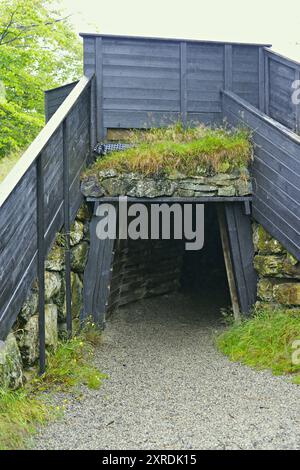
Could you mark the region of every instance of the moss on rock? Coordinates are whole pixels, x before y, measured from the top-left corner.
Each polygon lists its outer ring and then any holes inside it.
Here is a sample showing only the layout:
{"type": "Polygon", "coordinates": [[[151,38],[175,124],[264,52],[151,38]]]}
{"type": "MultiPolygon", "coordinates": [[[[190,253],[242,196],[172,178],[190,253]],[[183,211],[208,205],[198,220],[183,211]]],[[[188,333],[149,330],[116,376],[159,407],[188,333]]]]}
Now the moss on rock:
{"type": "Polygon", "coordinates": [[[5,342],[0,342],[0,386],[3,388],[10,388],[14,390],[22,386],[24,378],[23,373],[22,361],[16,338],[13,333],[10,333],[7,338],[5,342]]]}

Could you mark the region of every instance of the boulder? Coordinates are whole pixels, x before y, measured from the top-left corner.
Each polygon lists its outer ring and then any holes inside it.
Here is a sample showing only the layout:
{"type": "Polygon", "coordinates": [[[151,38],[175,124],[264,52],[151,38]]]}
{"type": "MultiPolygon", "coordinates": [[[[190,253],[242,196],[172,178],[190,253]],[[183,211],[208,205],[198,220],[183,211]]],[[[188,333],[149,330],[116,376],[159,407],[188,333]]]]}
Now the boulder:
{"type": "Polygon", "coordinates": [[[83,223],[89,220],[90,220],[90,214],[89,209],[86,203],[83,203],[79,209],[76,215],[76,219],[83,223]]]}
{"type": "Polygon", "coordinates": [[[57,237],[57,243],[55,243],[51,249],[45,262],[45,266],[46,270],[52,271],[56,271],[58,272],[64,270],[65,266],[65,257],[63,245],[64,245],[64,238],[63,234],[59,234],[57,237]]]}
{"type": "Polygon", "coordinates": [[[282,284],[274,286],[274,299],[279,303],[286,306],[290,305],[295,306],[296,306],[300,305],[300,283],[282,283],[282,284]]]}
{"type": "Polygon", "coordinates": [[[261,225],[257,224],[254,226],[253,239],[255,251],[261,254],[284,254],[285,250],[281,244],[269,234],[267,233],[261,225]]]}
{"type": "Polygon", "coordinates": [[[218,196],[223,196],[228,197],[235,196],[236,194],[236,188],[234,186],[230,185],[229,186],[225,186],[218,188],[218,196]]]}
{"type": "Polygon", "coordinates": [[[17,319],[18,320],[18,324],[23,325],[28,321],[30,317],[36,314],[38,309],[38,294],[36,291],[32,291],[29,295],[24,303],[20,312],[17,319]]]}
{"type": "Polygon", "coordinates": [[[45,274],[45,298],[46,302],[48,302],[55,296],[59,293],[61,286],[61,277],[59,273],[58,272],[46,271],[45,274]]]}
{"type": "Polygon", "coordinates": [[[291,278],[300,279],[300,263],[294,264],[290,257],[288,257],[285,255],[259,255],[254,256],[254,266],[258,273],[263,277],[291,278]]]}
{"type": "Polygon", "coordinates": [[[100,197],[104,195],[104,193],[103,189],[100,185],[98,178],[96,175],[89,175],[91,176],[84,177],[84,178],[81,184],[81,191],[84,196],[88,197],[100,197]]]}
{"type": "Polygon", "coordinates": [[[87,260],[88,252],[88,243],[86,242],[82,242],[77,245],[71,248],[71,267],[72,271],[79,273],[84,272],[87,260]]]}
{"type": "MultiPolygon", "coordinates": [[[[39,356],[39,319],[38,315],[35,315],[29,319],[23,330],[18,332],[18,342],[24,366],[31,366],[35,364],[39,356]]],[[[57,337],[58,333],[57,328],[57,306],[53,304],[45,304],[45,333],[46,347],[50,347],[51,349],[55,349],[57,342],[57,337]]]]}
{"type": "Polygon", "coordinates": [[[24,376],[23,375],[22,358],[18,346],[16,338],[13,333],[10,333],[5,341],[0,341],[0,387],[5,389],[8,388],[15,390],[23,385],[24,376]]]}
{"type": "Polygon", "coordinates": [[[175,188],[174,183],[169,180],[165,179],[159,179],[143,178],[136,181],[135,184],[127,193],[128,196],[137,197],[146,197],[152,198],[162,196],[172,196],[174,192],[175,188]]]}

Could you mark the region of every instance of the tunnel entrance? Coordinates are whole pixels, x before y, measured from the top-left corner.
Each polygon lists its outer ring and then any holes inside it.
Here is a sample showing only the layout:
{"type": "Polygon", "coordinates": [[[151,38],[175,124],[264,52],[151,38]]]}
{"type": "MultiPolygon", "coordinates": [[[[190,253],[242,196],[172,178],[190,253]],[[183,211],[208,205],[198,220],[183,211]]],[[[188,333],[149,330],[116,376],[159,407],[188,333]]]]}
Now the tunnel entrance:
{"type": "MultiPolygon", "coordinates": [[[[205,204],[204,247],[200,250],[189,251],[185,249],[185,240],[135,240],[117,241],[115,248],[110,294],[108,302],[108,317],[118,308],[148,298],[177,292],[202,306],[206,306],[210,316],[213,314],[216,318],[220,315],[221,308],[230,309],[231,302],[220,232],[216,205],[209,203],[205,204]]],[[[205,309],[201,308],[198,315],[205,315],[205,309]]]]}
{"type": "MultiPolygon", "coordinates": [[[[94,201],[94,213],[90,227],[91,242],[89,256],[84,278],[84,308],[82,318],[92,315],[97,323],[104,324],[106,317],[110,315],[118,308],[136,301],[178,291],[188,296],[205,298],[216,305],[215,313],[219,314],[220,308],[228,308],[231,304],[234,315],[248,314],[256,299],[256,276],[253,265],[254,254],[250,213],[248,199],[234,198],[210,198],[194,198],[190,202],[196,206],[198,202],[205,204],[204,245],[201,250],[186,251],[186,239],[136,239],[119,237],[115,240],[109,239],[100,239],[97,235],[97,227],[103,216],[99,216],[98,208],[105,200],[94,201]]],[[[175,203],[175,198],[137,200],[150,205],[157,202],[171,204],[175,203]]],[[[177,198],[177,203],[186,204],[188,198],[177,198]]],[[[115,216],[116,231],[119,235],[117,218],[115,216]]],[[[118,198],[112,201],[117,206],[118,198]]],[[[131,204],[138,198],[132,198],[131,204]]]]}
{"type": "Polygon", "coordinates": [[[205,206],[205,240],[203,248],[198,251],[184,251],[180,280],[180,290],[186,295],[191,296],[194,300],[206,298],[214,307],[217,315],[221,308],[228,309],[231,307],[231,302],[223,250],[221,239],[216,205],[207,203],[205,206]]]}

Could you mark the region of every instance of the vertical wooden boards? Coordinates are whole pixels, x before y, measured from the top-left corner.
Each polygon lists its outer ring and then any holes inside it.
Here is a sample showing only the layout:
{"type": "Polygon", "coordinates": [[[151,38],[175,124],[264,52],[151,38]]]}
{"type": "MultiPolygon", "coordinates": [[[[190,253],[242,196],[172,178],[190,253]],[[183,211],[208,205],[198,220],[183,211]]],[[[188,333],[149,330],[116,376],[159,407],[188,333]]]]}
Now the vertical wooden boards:
{"type": "Polygon", "coordinates": [[[254,192],[253,197],[253,217],[290,252],[300,261],[300,191],[299,187],[300,173],[300,137],[282,125],[267,116],[232,93],[223,92],[223,104],[224,116],[232,126],[247,126],[252,132],[252,138],[254,145],[254,159],[252,171],[254,192]]]}
{"type": "Polygon", "coordinates": [[[224,203],[225,217],[227,224],[227,230],[233,269],[235,277],[235,283],[239,301],[241,313],[245,314],[249,314],[256,300],[257,278],[253,265],[254,253],[252,234],[251,220],[249,216],[245,214],[244,203],[224,203]]]}
{"type": "Polygon", "coordinates": [[[97,232],[97,226],[103,217],[96,214],[100,203],[94,203],[93,216],[90,225],[90,248],[88,260],[84,275],[84,304],[81,316],[82,321],[92,315],[94,322],[103,327],[105,323],[105,317],[110,290],[110,286],[111,272],[113,257],[114,240],[108,238],[103,240],[98,237],[97,232]]]}

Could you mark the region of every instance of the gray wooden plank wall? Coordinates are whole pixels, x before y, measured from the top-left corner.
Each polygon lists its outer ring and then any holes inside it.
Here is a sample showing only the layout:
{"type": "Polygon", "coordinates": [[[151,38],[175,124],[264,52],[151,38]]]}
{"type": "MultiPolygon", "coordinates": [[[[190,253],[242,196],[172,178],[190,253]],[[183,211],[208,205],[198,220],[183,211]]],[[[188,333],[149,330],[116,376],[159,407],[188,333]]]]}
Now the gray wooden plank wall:
{"type": "Polygon", "coordinates": [[[98,125],[98,140],[104,137],[107,128],[143,128],[167,125],[182,118],[183,122],[215,124],[221,122],[222,114],[220,91],[225,88],[234,91],[257,107],[259,100],[259,50],[263,48],[256,45],[231,45],[219,43],[189,41],[157,40],[142,38],[91,36],[84,35],[84,70],[87,77],[96,72],[97,81],[98,125]]]}
{"type": "Polygon", "coordinates": [[[254,190],[253,199],[253,217],[266,228],[266,230],[299,260],[300,260],[300,190],[299,186],[300,172],[300,137],[237,96],[228,92],[223,92],[223,109],[224,115],[230,124],[234,126],[246,126],[251,129],[254,146],[253,179],[254,190]]]}
{"type": "Polygon", "coordinates": [[[45,91],[45,121],[48,122],[49,120],[76,85],[78,82],[76,81],[69,84],[64,85],[56,88],[45,91]]]}
{"type": "MultiPolygon", "coordinates": [[[[16,318],[36,276],[37,262],[36,212],[37,208],[36,199],[36,161],[25,174],[3,205],[0,212],[0,340],[5,338],[16,318]]],[[[90,141],[89,137],[90,125],[90,88],[87,88],[82,94],[71,110],[66,120],[67,136],[66,134],[68,155],[70,159],[70,181],[71,221],[73,220],[82,200],[80,189],[80,173],[90,153],[90,141]]],[[[41,155],[43,160],[45,188],[45,237],[47,250],[49,250],[56,234],[63,227],[63,182],[62,127],[61,125],[49,140],[41,155]]]]}
{"type": "Polygon", "coordinates": [[[292,86],[295,81],[300,79],[300,63],[290,60],[271,51],[267,50],[265,52],[266,82],[266,113],[271,117],[287,127],[299,133],[300,129],[300,117],[299,112],[300,106],[293,103],[292,98],[293,93],[295,90],[292,86]]]}

